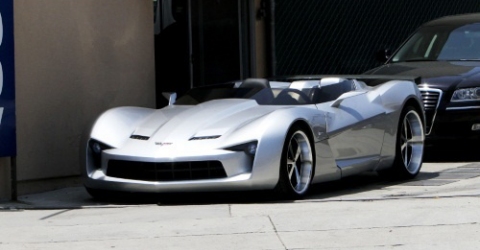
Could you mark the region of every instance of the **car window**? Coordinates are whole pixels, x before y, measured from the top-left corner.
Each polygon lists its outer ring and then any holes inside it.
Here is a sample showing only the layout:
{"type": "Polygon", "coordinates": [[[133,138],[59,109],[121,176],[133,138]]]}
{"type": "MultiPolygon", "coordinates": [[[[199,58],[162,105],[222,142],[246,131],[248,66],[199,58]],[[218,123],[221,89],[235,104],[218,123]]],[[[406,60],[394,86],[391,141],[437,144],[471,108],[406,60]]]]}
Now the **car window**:
{"type": "Polygon", "coordinates": [[[480,24],[470,24],[461,27],[441,26],[426,27],[419,30],[404,44],[392,58],[391,62],[414,61],[449,60],[480,60],[480,24]]]}

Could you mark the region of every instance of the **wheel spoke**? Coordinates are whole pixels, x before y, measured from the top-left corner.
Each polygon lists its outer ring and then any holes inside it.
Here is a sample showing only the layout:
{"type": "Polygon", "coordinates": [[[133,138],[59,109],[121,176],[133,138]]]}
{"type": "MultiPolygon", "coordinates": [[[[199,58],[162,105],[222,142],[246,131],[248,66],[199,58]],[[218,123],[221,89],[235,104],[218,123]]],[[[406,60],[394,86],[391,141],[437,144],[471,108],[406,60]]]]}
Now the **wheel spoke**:
{"type": "Polygon", "coordinates": [[[297,144],[297,146],[294,158],[293,160],[295,161],[299,161],[298,160],[301,154],[301,150],[300,145],[297,144]]]}
{"type": "Polygon", "coordinates": [[[412,155],[411,142],[413,136],[412,129],[412,125],[409,120],[407,116],[406,115],[404,122],[404,140],[402,146],[402,152],[404,152],[403,156],[404,164],[408,169],[411,159],[412,155]]]}
{"type": "Polygon", "coordinates": [[[292,178],[292,176],[295,171],[296,171],[296,167],[294,163],[290,164],[287,164],[288,174],[290,181],[292,178]]]}
{"type": "Polygon", "coordinates": [[[409,146],[406,146],[406,147],[403,154],[404,165],[407,166],[408,166],[409,162],[410,153],[409,152],[409,146]]]}
{"type": "Polygon", "coordinates": [[[296,184],[295,189],[299,190],[301,187],[301,183],[302,185],[301,180],[300,174],[298,168],[299,167],[295,167],[295,176],[296,184]]]}
{"type": "Polygon", "coordinates": [[[424,142],[424,140],[422,136],[412,136],[408,141],[409,144],[416,144],[420,143],[423,144],[424,142]]]}

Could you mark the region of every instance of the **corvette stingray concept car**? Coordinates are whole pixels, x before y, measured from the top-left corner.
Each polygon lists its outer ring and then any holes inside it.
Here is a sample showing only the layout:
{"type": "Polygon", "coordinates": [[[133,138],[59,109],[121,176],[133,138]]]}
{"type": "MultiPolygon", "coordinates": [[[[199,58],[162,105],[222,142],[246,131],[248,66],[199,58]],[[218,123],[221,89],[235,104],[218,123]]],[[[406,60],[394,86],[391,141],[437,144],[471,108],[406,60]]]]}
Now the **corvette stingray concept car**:
{"type": "Polygon", "coordinates": [[[334,180],[365,171],[375,171],[396,177],[413,178],[419,173],[422,163],[424,143],[424,111],[419,90],[413,81],[399,79],[363,76],[300,76],[273,80],[261,79],[247,79],[242,81],[194,88],[178,99],[172,93],[169,106],[158,110],[138,107],[121,107],[108,110],[99,117],[91,130],[86,148],[85,185],[92,197],[104,197],[106,192],[160,193],[241,190],[273,190],[284,198],[300,198],[308,191],[311,184],[334,180]],[[375,84],[368,84],[374,78],[375,84]]]}

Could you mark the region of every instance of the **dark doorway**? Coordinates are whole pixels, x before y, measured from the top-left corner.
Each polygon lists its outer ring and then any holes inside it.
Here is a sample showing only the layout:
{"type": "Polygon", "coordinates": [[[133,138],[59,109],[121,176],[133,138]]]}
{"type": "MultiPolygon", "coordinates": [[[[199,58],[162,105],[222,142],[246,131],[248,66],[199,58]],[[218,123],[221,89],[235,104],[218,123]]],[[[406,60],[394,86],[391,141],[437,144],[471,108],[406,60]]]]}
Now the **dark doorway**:
{"type": "Polygon", "coordinates": [[[156,87],[157,107],[167,106],[167,100],[162,97],[162,92],[177,92],[180,96],[192,87],[218,83],[246,78],[250,73],[250,32],[249,9],[253,1],[233,0],[156,0],[155,4],[155,37],[156,71],[156,87]]]}

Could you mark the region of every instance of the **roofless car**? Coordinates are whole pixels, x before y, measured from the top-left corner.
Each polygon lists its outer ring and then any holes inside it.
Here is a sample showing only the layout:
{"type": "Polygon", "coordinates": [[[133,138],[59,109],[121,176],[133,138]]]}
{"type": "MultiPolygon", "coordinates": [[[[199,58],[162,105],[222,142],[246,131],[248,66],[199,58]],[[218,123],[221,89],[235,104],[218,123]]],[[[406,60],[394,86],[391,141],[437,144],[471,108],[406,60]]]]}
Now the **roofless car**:
{"type": "Polygon", "coordinates": [[[91,131],[86,149],[85,186],[92,196],[102,198],[109,191],[149,193],[191,192],[237,190],[274,190],[285,198],[300,198],[306,194],[311,184],[333,180],[366,171],[380,171],[400,177],[413,178],[419,173],[422,163],[424,140],[424,112],[419,89],[413,81],[385,79],[375,86],[367,86],[369,78],[305,76],[274,80],[260,79],[247,79],[242,81],[194,88],[177,100],[171,94],[169,106],[161,109],[134,107],[121,107],[108,110],[98,118],[91,131]]]}

